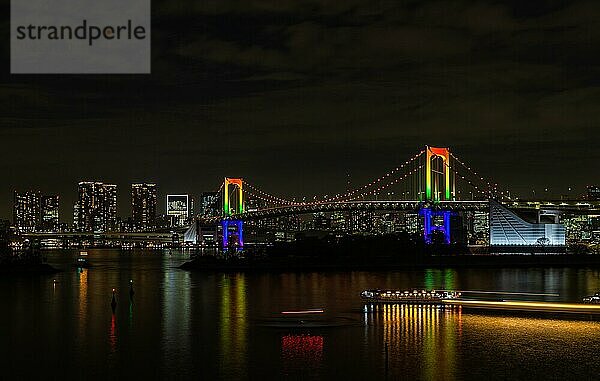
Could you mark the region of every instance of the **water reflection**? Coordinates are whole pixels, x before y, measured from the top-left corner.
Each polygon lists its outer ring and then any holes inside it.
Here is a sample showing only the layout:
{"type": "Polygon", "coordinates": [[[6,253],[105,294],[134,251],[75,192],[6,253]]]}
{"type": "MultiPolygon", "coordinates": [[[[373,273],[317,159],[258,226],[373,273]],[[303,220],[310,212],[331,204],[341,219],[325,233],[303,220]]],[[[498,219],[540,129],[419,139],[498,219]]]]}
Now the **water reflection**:
{"type": "Polygon", "coordinates": [[[455,290],[457,289],[456,278],[456,270],[450,269],[426,269],[424,273],[424,281],[423,283],[426,289],[436,289],[455,290]]]}
{"type": "Polygon", "coordinates": [[[78,271],[79,277],[79,308],[78,312],[79,316],[78,322],[79,328],[78,332],[81,339],[85,338],[87,317],[88,301],[88,271],[85,269],[81,269],[78,271]]]}
{"type": "MultiPolygon", "coordinates": [[[[161,287],[162,291],[162,329],[163,335],[162,340],[164,344],[164,355],[167,361],[176,364],[180,367],[184,367],[193,359],[187,350],[190,346],[191,332],[191,320],[192,316],[191,309],[191,285],[190,274],[187,272],[168,272],[163,275],[161,287]]],[[[131,305],[133,305],[133,297],[131,305]]]]}
{"type": "Polygon", "coordinates": [[[454,379],[456,374],[456,346],[461,336],[462,310],[458,308],[451,308],[433,305],[370,304],[365,306],[364,321],[365,325],[370,326],[381,327],[382,331],[375,328],[374,333],[383,335],[383,342],[388,353],[384,353],[384,367],[392,379],[405,376],[407,372],[407,367],[416,367],[413,369],[421,369],[422,373],[419,378],[430,379],[454,379]],[[415,362],[419,357],[423,360],[415,362]]]}
{"type": "Polygon", "coordinates": [[[283,369],[281,374],[285,377],[292,375],[298,376],[303,374],[306,376],[311,373],[316,373],[322,364],[323,354],[324,339],[322,335],[301,334],[286,334],[281,339],[281,353],[283,369]]]}
{"type": "Polygon", "coordinates": [[[11,327],[2,331],[6,345],[0,347],[0,366],[6,379],[39,379],[39,369],[50,369],[55,379],[80,379],[83,374],[105,379],[130,379],[181,378],[214,380],[229,379],[385,379],[385,344],[388,344],[388,379],[545,379],[596,379],[600,369],[600,323],[477,314],[464,310],[400,306],[365,306],[359,296],[362,290],[373,288],[402,289],[421,288],[559,293],[562,301],[575,301],[600,289],[600,270],[594,269],[559,268],[547,269],[444,269],[374,272],[281,273],[247,274],[189,273],[176,268],[186,258],[154,252],[90,251],[94,267],[79,273],[72,267],[74,252],[66,252],[53,263],[65,271],[49,277],[0,277],[0,327],[11,327]],[[343,326],[319,328],[285,328],[261,327],[256,322],[279,315],[283,311],[323,307],[325,320],[345,321],[343,326]],[[118,291],[118,307],[113,315],[110,306],[112,288],[118,291]],[[127,297],[131,278],[135,284],[135,302],[127,297]]]}
{"type": "Polygon", "coordinates": [[[117,349],[117,344],[116,323],[116,317],[114,312],[111,317],[110,329],[109,333],[110,353],[114,355],[117,349]]]}
{"type": "Polygon", "coordinates": [[[221,374],[225,375],[246,374],[247,369],[247,328],[248,324],[246,292],[246,279],[244,274],[239,273],[237,274],[222,274],[221,285],[221,298],[219,326],[220,360],[220,368],[221,374]]]}

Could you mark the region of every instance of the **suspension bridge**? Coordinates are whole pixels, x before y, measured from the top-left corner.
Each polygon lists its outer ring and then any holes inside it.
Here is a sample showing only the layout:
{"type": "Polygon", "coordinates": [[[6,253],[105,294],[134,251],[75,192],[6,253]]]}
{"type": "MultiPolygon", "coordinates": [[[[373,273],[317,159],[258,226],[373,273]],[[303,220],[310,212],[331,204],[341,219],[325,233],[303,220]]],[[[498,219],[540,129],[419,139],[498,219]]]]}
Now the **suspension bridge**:
{"type": "Polygon", "coordinates": [[[496,183],[486,179],[451,152],[449,148],[425,146],[425,148],[398,166],[365,184],[334,195],[312,196],[311,201],[290,199],[267,192],[243,179],[226,177],[218,190],[222,204],[221,212],[211,216],[200,216],[188,232],[197,234],[201,226],[221,226],[223,247],[244,245],[243,235],[244,222],[261,219],[323,212],[366,211],[394,211],[417,212],[423,219],[423,228],[426,241],[436,231],[442,233],[446,242],[450,243],[450,217],[452,213],[463,211],[476,211],[489,210],[491,200],[507,203],[513,202],[509,191],[501,188],[496,183]]]}

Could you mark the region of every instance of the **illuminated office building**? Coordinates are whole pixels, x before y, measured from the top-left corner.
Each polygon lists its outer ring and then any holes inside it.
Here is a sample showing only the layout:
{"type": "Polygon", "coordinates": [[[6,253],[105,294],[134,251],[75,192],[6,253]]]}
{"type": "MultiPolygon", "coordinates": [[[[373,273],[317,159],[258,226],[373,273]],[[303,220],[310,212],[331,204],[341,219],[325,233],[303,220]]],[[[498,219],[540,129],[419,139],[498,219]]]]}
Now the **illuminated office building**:
{"type": "Polygon", "coordinates": [[[112,184],[105,184],[101,182],[91,182],[87,181],[78,183],[78,200],[74,208],[74,220],[75,230],[82,232],[103,232],[116,230],[117,226],[117,186],[112,184]]]}
{"type": "Polygon", "coordinates": [[[222,214],[223,206],[222,208],[220,193],[218,192],[203,192],[200,197],[200,202],[199,200],[200,208],[200,215],[205,217],[208,216],[218,216],[222,214]]]}
{"type": "Polygon", "coordinates": [[[421,218],[418,213],[410,212],[406,212],[404,215],[404,225],[407,233],[412,234],[422,234],[423,230],[421,218]]]}
{"type": "Polygon", "coordinates": [[[347,231],[353,233],[367,233],[372,231],[374,223],[374,214],[370,211],[352,211],[347,214],[346,225],[347,231]]]}
{"type": "Polygon", "coordinates": [[[322,213],[314,213],[312,219],[313,229],[322,231],[326,231],[330,229],[331,227],[331,220],[326,214],[321,212],[322,213]]]}
{"type": "Polygon", "coordinates": [[[141,231],[154,229],[156,225],[157,190],[156,185],[157,184],[143,183],[132,184],[131,188],[132,202],[132,218],[135,230],[141,231]]]}
{"type": "Polygon", "coordinates": [[[171,226],[177,226],[175,227],[183,226],[186,224],[189,218],[189,196],[186,194],[181,194],[177,195],[166,195],[166,213],[169,218],[171,222],[171,226]]]}
{"type": "Polygon", "coordinates": [[[41,196],[41,226],[42,230],[49,232],[57,232],[59,229],[59,195],[50,195],[46,196],[41,196]]]}
{"type": "Polygon", "coordinates": [[[41,224],[41,196],[40,192],[14,192],[13,217],[13,222],[17,231],[22,232],[31,232],[37,230],[41,224]]]}

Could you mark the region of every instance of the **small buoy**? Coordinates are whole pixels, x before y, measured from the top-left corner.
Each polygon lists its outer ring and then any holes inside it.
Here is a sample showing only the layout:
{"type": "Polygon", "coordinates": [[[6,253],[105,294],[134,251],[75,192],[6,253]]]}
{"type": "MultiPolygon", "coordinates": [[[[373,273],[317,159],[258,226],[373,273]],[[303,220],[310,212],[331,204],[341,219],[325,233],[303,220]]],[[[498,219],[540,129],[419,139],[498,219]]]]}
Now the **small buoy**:
{"type": "Polygon", "coordinates": [[[113,312],[115,311],[117,303],[116,298],[116,291],[113,287],[112,294],[112,298],[111,305],[113,312]]]}
{"type": "Polygon", "coordinates": [[[133,299],[133,297],[135,293],[133,287],[133,280],[130,280],[130,288],[129,293],[130,299],[133,299]]]}

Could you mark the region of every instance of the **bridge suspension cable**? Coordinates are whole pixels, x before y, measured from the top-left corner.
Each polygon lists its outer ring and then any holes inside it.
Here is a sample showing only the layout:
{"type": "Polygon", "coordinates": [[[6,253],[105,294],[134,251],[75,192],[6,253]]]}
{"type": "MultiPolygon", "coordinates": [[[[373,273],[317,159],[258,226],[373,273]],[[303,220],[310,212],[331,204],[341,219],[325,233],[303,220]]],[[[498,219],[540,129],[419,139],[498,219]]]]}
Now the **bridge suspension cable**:
{"type": "MultiPolygon", "coordinates": [[[[479,180],[485,183],[490,191],[491,193],[491,189],[499,190],[498,183],[489,181],[474,170],[466,164],[455,155],[451,153],[451,157],[455,160],[474,176],[479,180]]],[[[506,199],[512,200],[509,190],[500,190],[499,194],[503,197],[508,198],[506,199]]]]}
{"type": "MultiPolygon", "coordinates": [[[[385,180],[389,178],[396,173],[400,171],[408,166],[416,160],[420,158],[423,153],[425,153],[425,150],[421,150],[420,152],[402,164],[376,179],[368,183],[361,187],[352,190],[342,194],[337,194],[331,197],[325,197],[323,201],[334,201],[351,200],[359,198],[366,195],[374,194],[373,191],[367,191],[368,189],[381,183],[385,180]]],[[[407,176],[402,177],[404,180],[407,176]]],[[[398,182],[396,181],[394,184],[398,182]]]]}
{"type": "MultiPolygon", "coordinates": [[[[423,165],[420,165],[406,173],[402,176],[395,179],[387,183],[382,184],[375,189],[371,190],[367,192],[364,192],[352,197],[344,199],[343,201],[351,201],[373,195],[378,195],[384,190],[392,186],[397,184],[401,181],[416,173],[423,168],[423,165]]],[[[334,201],[341,201],[337,200],[330,199],[322,201],[324,203],[334,201]]]]}
{"type": "Polygon", "coordinates": [[[299,203],[276,196],[270,194],[263,191],[252,185],[246,181],[243,181],[244,185],[247,187],[246,192],[264,201],[284,205],[294,205],[299,203]]]}
{"type": "Polygon", "coordinates": [[[461,180],[463,180],[470,186],[480,195],[484,197],[489,197],[491,196],[490,192],[487,192],[479,187],[479,186],[465,176],[461,174],[457,169],[452,168],[450,169],[453,173],[453,174],[461,180]]]}

